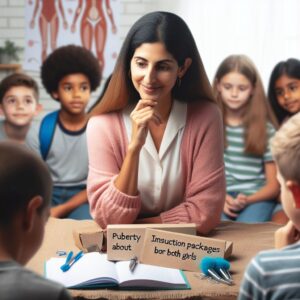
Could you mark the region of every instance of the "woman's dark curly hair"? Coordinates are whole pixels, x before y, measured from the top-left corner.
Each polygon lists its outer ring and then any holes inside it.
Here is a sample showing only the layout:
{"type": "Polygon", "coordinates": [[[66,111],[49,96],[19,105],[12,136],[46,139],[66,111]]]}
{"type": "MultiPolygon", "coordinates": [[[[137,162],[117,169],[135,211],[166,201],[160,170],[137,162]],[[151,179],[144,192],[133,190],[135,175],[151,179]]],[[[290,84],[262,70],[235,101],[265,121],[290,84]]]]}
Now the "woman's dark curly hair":
{"type": "Polygon", "coordinates": [[[52,52],[46,59],[43,64],[41,68],[41,76],[42,82],[45,88],[50,95],[58,90],[58,86],[61,79],[68,75],[73,74],[79,73],[83,74],[88,77],[89,81],[90,81],[91,91],[94,91],[99,86],[101,78],[101,73],[99,63],[95,56],[92,53],[92,52],[80,46],[72,45],[68,45],[59,48],[52,52]]]}

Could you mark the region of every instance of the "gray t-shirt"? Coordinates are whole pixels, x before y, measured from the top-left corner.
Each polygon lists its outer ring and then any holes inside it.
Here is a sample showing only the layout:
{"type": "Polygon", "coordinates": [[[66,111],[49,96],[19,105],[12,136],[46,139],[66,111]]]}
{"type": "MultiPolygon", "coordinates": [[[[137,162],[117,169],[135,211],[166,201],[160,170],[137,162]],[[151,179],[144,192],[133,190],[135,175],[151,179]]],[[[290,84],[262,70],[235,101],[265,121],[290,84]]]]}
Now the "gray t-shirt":
{"type": "MultiPolygon", "coordinates": [[[[65,129],[62,124],[58,121],[51,145],[46,160],[46,162],[50,170],[54,186],[69,187],[85,185],[88,173],[88,159],[86,135],[86,127],[76,132],[65,129]]],[[[27,135],[26,140],[27,146],[41,156],[40,150],[39,131],[41,122],[32,125],[27,135]]]]}
{"type": "Polygon", "coordinates": [[[8,139],[8,138],[5,131],[4,124],[4,120],[0,120],[0,140],[4,140],[8,139]]]}
{"type": "Polygon", "coordinates": [[[48,280],[36,274],[25,268],[13,261],[0,261],[0,300],[19,300],[23,299],[38,300],[71,300],[72,298],[64,287],[59,284],[52,281],[48,280]]]}

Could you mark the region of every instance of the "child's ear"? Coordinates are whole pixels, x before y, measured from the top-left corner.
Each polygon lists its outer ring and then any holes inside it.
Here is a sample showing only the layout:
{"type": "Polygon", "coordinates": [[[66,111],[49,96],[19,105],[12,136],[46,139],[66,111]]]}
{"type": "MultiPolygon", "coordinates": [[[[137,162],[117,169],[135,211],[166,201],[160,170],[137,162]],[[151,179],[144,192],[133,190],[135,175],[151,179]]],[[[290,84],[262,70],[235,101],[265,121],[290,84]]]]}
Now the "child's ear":
{"type": "Polygon", "coordinates": [[[289,189],[293,195],[294,203],[295,203],[295,207],[299,209],[300,207],[300,185],[298,183],[289,180],[289,181],[286,182],[286,184],[289,189]]]}
{"type": "Polygon", "coordinates": [[[43,105],[39,103],[37,103],[35,114],[36,117],[41,111],[43,111],[43,105]]]}
{"type": "Polygon", "coordinates": [[[58,99],[58,92],[56,91],[54,92],[52,92],[51,95],[54,99],[58,99]]]}
{"type": "Polygon", "coordinates": [[[27,206],[26,213],[25,211],[23,223],[24,229],[27,232],[29,232],[34,228],[35,224],[35,220],[37,216],[40,212],[38,211],[41,206],[43,202],[43,200],[41,196],[34,196],[29,202],[27,206]]]}
{"type": "Polygon", "coordinates": [[[215,79],[215,82],[214,83],[216,87],[218,93],[221,93],[221,84],[219,80],[215,79]]]}
{"type": "Polygon", "coordinates": [[[4,113],[2,108],[2,104],[0,104],[0,115],[4,115],[4,113]]]}

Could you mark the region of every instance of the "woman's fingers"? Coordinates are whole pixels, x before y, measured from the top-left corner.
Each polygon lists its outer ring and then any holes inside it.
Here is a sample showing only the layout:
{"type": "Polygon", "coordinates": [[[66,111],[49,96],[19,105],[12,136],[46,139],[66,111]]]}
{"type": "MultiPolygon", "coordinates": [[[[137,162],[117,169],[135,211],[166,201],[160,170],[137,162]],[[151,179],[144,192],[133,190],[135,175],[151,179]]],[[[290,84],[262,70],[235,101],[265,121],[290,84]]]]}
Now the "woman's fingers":
{"type": "Polygon", "coordinates": [[[148,133],[149,123],[152,122],[157,125],[160,125],[162,122],[161,116],[159,114],[155,109],[157,102],[153,100],[141,99],[137,104],[133,111],[131,112],[130,117],[132,121],[132,127],[131,144],[135,147],[141,148],[145,142],[148,133]]]}
{"type": "Polygon", "coordinates": [[[159,114],[159,113],[156,112],[154,108],[150,106],[148,106],[138,109],[134,109],[130,115],[133,122],[137,123],[137,125],[147,123],[150,121],[152,121],[156,124],[158,125],[161,124],[161,118],[159,114]]]}
{"type": "Polygon", "coordinates": [[[157,105],[157,101],[148,99],[142,99],[140,100],[139,100],[134,110],[139,110],[143,108],[148,106],[153,107],[155,107],[157,105]]]}
{"type": "Polygon", "coordinates": [[[160,125],[161,123],[161,119],[159,115],[154,112],[145,112],[137,115],[133,115],[132,118],[133,121],[139,126],[139,125],[143,125],[148,126],[148,124],[151,120],[152,121],[157,125],[160,125]]]}

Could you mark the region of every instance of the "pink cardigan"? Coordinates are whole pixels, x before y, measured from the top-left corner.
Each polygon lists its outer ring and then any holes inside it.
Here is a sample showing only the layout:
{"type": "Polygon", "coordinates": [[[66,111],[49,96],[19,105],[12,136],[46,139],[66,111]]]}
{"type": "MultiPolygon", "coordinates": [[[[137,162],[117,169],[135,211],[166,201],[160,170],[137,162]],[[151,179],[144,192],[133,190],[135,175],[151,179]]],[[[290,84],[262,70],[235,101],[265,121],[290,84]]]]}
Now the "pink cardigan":
{"type": "MultiPolygon", "coordinates": [[[[161,213],[160,216],[163,223],[196,223],[198,232],[206,234],[215,227],[219,222],[225,199],[225,181],[223,155],[223,131],[220,111],[214,103],[188,104],[187,121],[183,135],[181,153],[183,174],[185,185],[185,194],[181,204],[161,213]]],[[[120,192],[114,185],[114,180],[118,174],[125,156],[128,142],[125,126],[120,112],[116,112],[97,116],[90,119],[87,128],[87,137],[89,161],[89,173],[87,183],[87,190],[91,213],[96,222],[104,229],[109,224],[132,224],[137,218],[141,208],[141,195],[131,196],[120,192]]]]}

